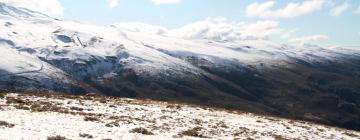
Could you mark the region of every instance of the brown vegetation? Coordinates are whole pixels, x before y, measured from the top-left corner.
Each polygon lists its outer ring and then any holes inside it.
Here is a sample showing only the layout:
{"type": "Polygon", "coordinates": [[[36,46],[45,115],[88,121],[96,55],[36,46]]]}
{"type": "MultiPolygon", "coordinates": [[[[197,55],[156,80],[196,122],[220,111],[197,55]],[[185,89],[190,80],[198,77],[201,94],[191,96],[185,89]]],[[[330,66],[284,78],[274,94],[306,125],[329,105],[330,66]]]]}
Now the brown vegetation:
{"type": "Polygon", "coordinates": [[[100,121],[100,119],[98,118],[87,116],[84,118],[84,121],[94,121],[92,122],[96,121],[100,121]]]}
{"type": "Polygon", "coordinates": [[[79,136],[83,138],[90,138],[88,139],[93,138],[93,136],[89,134],[84,133],[80,133],[79,136]]]}
{"type": "Polygon", "coordinates": [[[46,139],[48,140],[67,140],[66,137],[65,137],[58,135],[56,136],[51,136],[46,139]]]}
{"type": "Polygon", "coordinates": [[[13,97],[6,97],[6,101],[7,99],[6,104],[24,104],[27,103],[23,100],[19,98],[13,97]]]}
{"type": "Polygon", "coordinates": [[[140,128],[142,127],[138,128],[135,128],[130,131],[132,133],[140,133],[146,135],[155,135],[153,133],[144,128],[140,128]]]}
{"type": "Polygon", "coordinates": [[[6,122],[7,121],[0,121],[0,126],[8,127],[11,128],[15,126],[14,124],[6,122]]]}
{"type": "Polygon", "coordinates": [[[206,136],[205,136],[200,133],[203,128],[199,127],[197,127],[184,131],[181,132],[177,135],[182,136],[190,136],[195,137],[206,138],[206,136]]]}

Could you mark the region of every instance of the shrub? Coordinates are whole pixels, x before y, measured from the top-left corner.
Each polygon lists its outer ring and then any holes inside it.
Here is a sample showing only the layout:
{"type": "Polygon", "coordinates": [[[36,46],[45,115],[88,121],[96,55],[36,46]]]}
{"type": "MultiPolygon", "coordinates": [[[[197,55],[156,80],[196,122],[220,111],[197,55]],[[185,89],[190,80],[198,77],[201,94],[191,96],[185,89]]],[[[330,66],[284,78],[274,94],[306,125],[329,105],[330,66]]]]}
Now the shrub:
{"type": "Polygon", "coordinates": [[[130,131],[132,133],[140,133],[146,135],[155,135],[153,133],[144,128],[140,128],[142,127],[138,128],[135,128],[130,131]]]}

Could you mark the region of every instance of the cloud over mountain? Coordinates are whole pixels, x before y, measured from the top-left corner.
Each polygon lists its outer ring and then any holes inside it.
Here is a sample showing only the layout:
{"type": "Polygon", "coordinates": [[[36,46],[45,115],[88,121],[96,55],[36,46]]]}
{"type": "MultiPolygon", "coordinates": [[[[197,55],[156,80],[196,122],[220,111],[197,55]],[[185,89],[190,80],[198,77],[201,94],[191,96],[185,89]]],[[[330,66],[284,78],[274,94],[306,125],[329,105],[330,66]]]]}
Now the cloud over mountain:
{"type": "Polygon", "coordinates": [[[319,41],[323,41],[329,39],[329,37],[325,35],[310,35],[312,36],[307,36],[295,38],[289,40],[289,43],[295,45],[302,45],[311,43],[319,41]]]}
{"type": "Polygon", "coordinates": [[[280,30],[278,27],[278,22],[274,21],[259,21],[255,23],[251,24],[240,22],[231,21],[225,18],[208,18],[208,19],[183,26],[183,27],[169,31],[169,35],[189,39],[209,39],[221,41],[224,40],[233,40],[256,39],[267,39],[271,35],[276,33],[280,30]]]}
{"type": "Polygon", "coordinates": [[[277,9],[273,9],[273,8],[276,3],[276,1],[270,1],[261,3],[257,2],[250,4],[247,8],[246,12],[247,16],[259,17],[264,18],[290,18],[299,16],[303,15],[319,10],[325,5],[327,1],[325,0],[310,0],[300,3],[288,3],[285,7],[277,9]]]}

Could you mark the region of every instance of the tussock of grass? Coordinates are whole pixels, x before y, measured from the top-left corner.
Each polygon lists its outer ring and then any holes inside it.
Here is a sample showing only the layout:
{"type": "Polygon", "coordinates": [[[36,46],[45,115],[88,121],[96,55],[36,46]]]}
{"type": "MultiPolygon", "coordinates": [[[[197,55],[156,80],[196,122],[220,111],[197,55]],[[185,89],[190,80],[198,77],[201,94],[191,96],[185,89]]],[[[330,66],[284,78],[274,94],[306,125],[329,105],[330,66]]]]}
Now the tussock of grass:
{"type": "Polygon", "coordinates": [[[47,102],[40,102],[42,103],[37,103],[30,106],[31,111],[34,112],[61,112],[59,113],[65,112],[63,113],[68,112],[68,109],[60,107],[57,106],[47,102]]]}
{"type": "Polygon", "coordinates": [[[274,140],[289,140],[280,135],[274,135],[273,138],[274,136],[274,140]]]}
{"type": "Polygon", "coordinates": [[[66,137],[65,137],[58,135],[56,136],[50,136],[46,139],[49,140],[67,140],[66,137]]]}
{"type": "Polygon", "coordinates": [[[359,136],[353,133],[347,131],[343,134],[350,136],[351,137],[359,137],[359,136]]]}
{"type": "Polygon", "coordinates": [[[71,110],[79,111],[83,111],[85,109],[78,107],[70,107],[71,110]]]}
{"type": "Polygon", "coordinates": [[[167,108],[174,109],[178,110],[182,108],[180,107],[182,106],[174,104],[170,104],[165,107],[167,108]]]}
{"type": "Polygon", "coordinates": [[[206,136],[205,136],[200,133],[203,128],[201,127],[197,127],[184,131],[181,132],[177,135],[182,136],[190,136],[195,137],[206,138],[206,136]]]}
{"type": "Polygon", "coordinates": [[[107,99],[104,97],[102,98],[96,98],[95,101],[97,101],[101,103],[107,103],[107,99]]]}
{"type": "Polygon", "coordinates": [[[10,128],[14,127],[15,125],[11,123],[9,123],[5,121],[0,121],[0,126],[2,126],[10,128]]]}
{"type": "Polygon", "coordinates": [[[142,127],[138,128],[135,128],[130,131],[132,133],[140,133],[146,135],[155,135],[153,133],[144,128],[140,128],[142,127]]]}
{"type": "Polygon", "coordinates": [[[119,127],[120,125],[119,126],[119,121],[113,121],[111,122],[106,124],[105,126],[108,127],[119,127]]]}
{"type": "Polygon", "coordinates": [[[89,134],[84,133],[80,133],[79,136],[83,138],[89,138],[89,139],[93,138],[93,136],[89,134]]]}
{"type": "Polygon", "coordinates": [[[84,121],[91,121],[95,122],[96,121],[100,121],[100,119],[98,118],[87,116],[84,118],[84,121]]]}
{"type": "Polygon", "coordinates": [[[21,104],[19,105],[17,105],[13,106],[17,109],[24,110],[29,110],[31,109],[27,106],[25,106],[21,104]]]}
{"type": "Polygon", "coordinates": [[[7,99],[6,104],[24,104],[27,103],[23,100],[19,98],[13,97],[6,97],[6,101],[7,99]]]}

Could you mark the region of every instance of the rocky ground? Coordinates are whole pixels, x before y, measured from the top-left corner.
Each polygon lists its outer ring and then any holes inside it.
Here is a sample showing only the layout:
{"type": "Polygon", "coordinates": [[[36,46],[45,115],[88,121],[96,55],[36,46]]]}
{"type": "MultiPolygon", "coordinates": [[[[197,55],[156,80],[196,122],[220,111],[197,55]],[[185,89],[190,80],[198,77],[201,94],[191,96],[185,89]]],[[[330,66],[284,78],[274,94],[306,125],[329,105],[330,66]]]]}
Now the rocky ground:
{"type": "Polygon", "coordinates": [[[157,101],[107,97],[97,96],[79,96],[44,94],[26,94],[6,93],[0,95],[0,139],[48,139],[52,140],[71,139],[154,139],[262,139],[273,139],[277,140],[288,139],[352,139],[356,140],[360,139],[360,132],[348,130],[305,122],[258,115],[248,113],[198,106],[157,101]]]}

